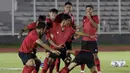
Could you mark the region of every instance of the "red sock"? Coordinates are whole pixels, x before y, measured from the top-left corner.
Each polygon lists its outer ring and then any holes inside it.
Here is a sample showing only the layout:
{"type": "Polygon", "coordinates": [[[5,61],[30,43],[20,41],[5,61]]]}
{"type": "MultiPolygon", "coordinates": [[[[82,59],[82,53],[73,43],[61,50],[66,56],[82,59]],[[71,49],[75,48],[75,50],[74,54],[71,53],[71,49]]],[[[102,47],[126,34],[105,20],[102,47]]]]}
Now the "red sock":
{"type": "Polygon", "coordinates": [[[81,66],[81,70],[84,71],[85,65],[86,64],[82,64],[81,66]]]}
{"type": "Polygon", "coordinates": [[[58,73],[69,73],[69,69],[66,67],[65,67],[58,73]]]}
{"type": "Polygon", "coordinates": [[[49,73],[53,73],[54,65],[55,67],[55,62],[53,62],[50,67],[49,69],[49,73]]]}
{"type": "Polygon", "coordinates": [[[22,73],[31,73],[34,69],[36,67],[32,66],[27,66],[25,65],[23,69],[22,73]]]}
{"type": "Polygon", "coordinates": [[[95,66],[96,64],[97,71],[100,71],[100,61],[97,57],[97,59],[95,59],[95,66]]]}
{"type": "Polygon", "coordinates": [[[97,73],[97,71],[92,72],[95,73],[97,73]]]}
{"type": "Polygon", "coordinates": [[[46,73],[48,69],[49,65],[48,67],[48,58],[46,57],[44,61],[44,65],[41,73],[46,73]]]}
{"type": "Polygon", "coordinates": [[[55,63],[56,67],[56,72],[59,72],[60,66],[60,60],[61,59],[57,58],[55,63]]]}

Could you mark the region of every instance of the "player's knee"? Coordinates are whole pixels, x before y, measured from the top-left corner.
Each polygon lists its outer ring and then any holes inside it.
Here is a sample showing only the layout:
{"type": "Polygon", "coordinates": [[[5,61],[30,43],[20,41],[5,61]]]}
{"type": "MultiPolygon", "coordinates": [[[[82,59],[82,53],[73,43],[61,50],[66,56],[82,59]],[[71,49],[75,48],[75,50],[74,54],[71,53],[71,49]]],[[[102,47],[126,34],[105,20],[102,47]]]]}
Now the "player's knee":
{"type": "Polygon", "coordinates": [[[34,59],[29,59],[26,63],[27,66],[35,66],[35,62],[34,59]]]}
{"type": "Polygon", "coordinates": [[[98,59],[98,54],[96,53],[94,53],[94,59],[98,59]]]}
{"type": "Polygon", "coordinates": [[[93,73],[97,70],[96,69],[94,65],[93,67],[89,68],[91,72],[92,73],[93,73]]]}
{"type": "Polygon", "coordinates": [[[35,61],[36,65],[40,65],[41,63],[42,62],[38,59],[35,59],[35,61]]]}

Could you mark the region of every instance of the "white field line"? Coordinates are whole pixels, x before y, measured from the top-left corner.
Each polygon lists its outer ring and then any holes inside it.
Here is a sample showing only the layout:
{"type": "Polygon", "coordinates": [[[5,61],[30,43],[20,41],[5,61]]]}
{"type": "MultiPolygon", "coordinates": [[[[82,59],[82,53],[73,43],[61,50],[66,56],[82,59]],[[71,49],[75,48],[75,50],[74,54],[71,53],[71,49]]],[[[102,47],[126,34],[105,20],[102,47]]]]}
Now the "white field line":
{"type": "Polygon", "coordinates": [[[22,68],[8,68],[0,67],[0,70],[22,70],[22,68]]]}
{"type": "MultiPolygon", "coordinates": [[[[23,68],[8,68],[0,67],[0,70],[23,70],[23,68]]],[[[40,69],[42,69],[41,66],[40,69]]]]}

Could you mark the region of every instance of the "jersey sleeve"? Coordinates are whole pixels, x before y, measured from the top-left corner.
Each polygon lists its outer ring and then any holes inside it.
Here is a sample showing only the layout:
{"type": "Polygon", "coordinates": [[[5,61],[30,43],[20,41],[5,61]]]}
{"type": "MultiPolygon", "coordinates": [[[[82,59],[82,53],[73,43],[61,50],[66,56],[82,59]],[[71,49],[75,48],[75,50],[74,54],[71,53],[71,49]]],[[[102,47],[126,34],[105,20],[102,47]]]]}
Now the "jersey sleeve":
{"type": "Polygon", "coordinates": [[[27,25],[28,30],[31,30],[36,28],[36,23],[31,23],[27,25]]]}

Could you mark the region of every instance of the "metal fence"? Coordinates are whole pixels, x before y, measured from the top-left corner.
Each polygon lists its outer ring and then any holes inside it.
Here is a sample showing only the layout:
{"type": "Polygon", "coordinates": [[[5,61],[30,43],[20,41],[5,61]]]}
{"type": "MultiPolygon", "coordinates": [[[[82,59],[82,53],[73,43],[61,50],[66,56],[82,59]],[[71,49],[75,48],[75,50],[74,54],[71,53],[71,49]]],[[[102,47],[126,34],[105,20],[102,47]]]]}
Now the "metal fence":
{"type": "MultiPolygon", "coordinates": [[[[0,35],[18,35],[18,32],[27,25],[32,22],[36,21],[38,16],[41,15],[48,15],[49,9],[53,8],[57,8],[59,11],[60,12],[58,13],[63,12],[64,8],[64,4],[67,0],[0,0],[0,35]]],[[[75,23],[78,25],[82,24],[82,19],[85,14],[85,6],[91,4],[94,6],[94,12],[99,16],[100,20],[100,22],[98,30],[98,34],[130,34],[130,2],[129,0],[68,0],[73,4],[73,8],[72,12],[75,17],[75,23]]]]}

